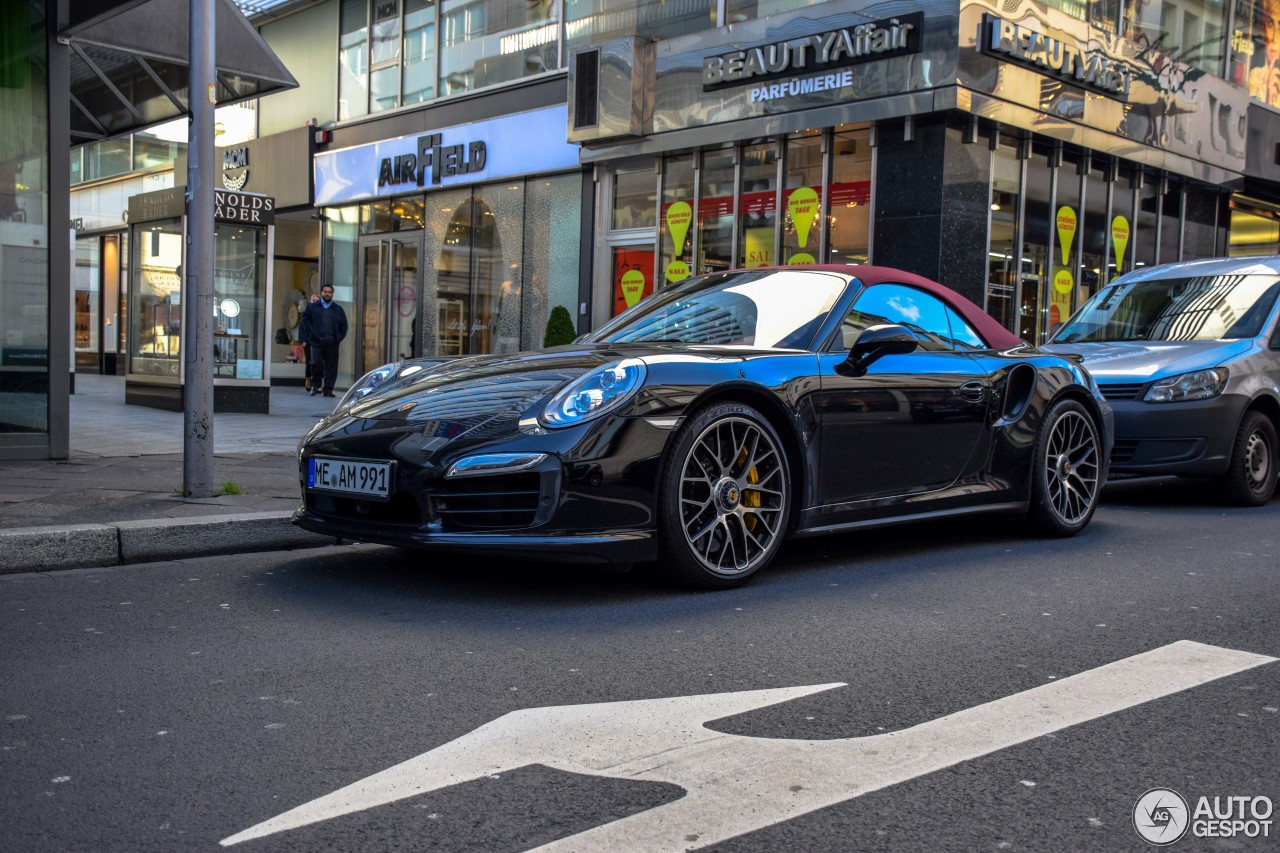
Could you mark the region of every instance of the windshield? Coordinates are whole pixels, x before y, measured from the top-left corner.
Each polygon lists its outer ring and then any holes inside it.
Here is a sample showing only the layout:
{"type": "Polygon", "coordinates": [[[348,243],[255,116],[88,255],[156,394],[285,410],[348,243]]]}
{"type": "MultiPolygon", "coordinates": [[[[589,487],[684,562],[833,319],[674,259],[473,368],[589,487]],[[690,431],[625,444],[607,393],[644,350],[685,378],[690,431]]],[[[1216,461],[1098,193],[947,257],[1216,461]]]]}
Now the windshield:
{"type": "Polygon", "coordinates": [[[676,342],[689,344],[736,345],[771,348],[806,349],[831,308],[847,286],[850,277],[830,272],[789,270],[752,270],[713,274],[687,280],[649,297],[584,339],[604,343],[647,342],[676,342]]]}
{"type": "Polygon", "coordinates": [[[1101,290],[1051,337],[1052,343],[1120,341],[1192,341],[1255,337],[1259,333],[1280,291],[1280,279],[1273,275],[1231,275],[1139,281],[1111,285],[1101,290]]]}

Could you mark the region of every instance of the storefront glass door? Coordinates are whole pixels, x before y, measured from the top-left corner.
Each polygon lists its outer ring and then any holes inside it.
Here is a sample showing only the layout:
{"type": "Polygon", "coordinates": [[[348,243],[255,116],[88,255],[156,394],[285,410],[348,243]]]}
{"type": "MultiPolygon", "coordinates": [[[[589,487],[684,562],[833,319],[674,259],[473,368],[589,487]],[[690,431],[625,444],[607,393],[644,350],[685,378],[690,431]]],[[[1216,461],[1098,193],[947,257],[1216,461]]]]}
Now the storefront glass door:
{"type": "Polygon", "coordinates": [[[421,237],[417,232],[365,238],[360,241],[360,275],[355,310],[349,320],[352,326],[349,336],[355,340],[357,357],[356,374],[361,375],[383,364],[414,356],[417,345],[417,322],[420,276],[421,237]]]}

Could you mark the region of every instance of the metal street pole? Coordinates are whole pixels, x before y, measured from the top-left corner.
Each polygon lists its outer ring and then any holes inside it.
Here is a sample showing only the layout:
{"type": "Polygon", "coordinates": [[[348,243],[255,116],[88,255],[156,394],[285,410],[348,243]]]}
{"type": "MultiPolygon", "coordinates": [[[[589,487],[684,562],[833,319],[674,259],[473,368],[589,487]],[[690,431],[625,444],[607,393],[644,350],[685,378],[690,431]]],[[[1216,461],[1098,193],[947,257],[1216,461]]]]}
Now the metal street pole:
{"type": "Polygon", "coordinates": [[[214,194],[212,181],[215,168],[215,8],[214,0],[190,0],[190,35],[188,168],[186,198],[187,220],[186,283],[184,303],[185,337],[183,348],[185,376],[184,403],[184,496],[191,498],[211,497],[214,492],[213,348],[212,324],[214,293],[214,194]]]}

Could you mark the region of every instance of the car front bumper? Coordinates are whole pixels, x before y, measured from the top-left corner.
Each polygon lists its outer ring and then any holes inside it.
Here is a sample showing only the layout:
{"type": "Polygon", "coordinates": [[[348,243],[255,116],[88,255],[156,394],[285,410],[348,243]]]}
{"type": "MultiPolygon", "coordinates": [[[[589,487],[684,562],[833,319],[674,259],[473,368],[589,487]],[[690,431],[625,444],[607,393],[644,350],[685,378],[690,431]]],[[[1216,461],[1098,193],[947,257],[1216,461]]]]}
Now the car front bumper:
{"type": "Polygon", "coordinates": [[[1111,474],[1213,476],[1225,474],[1240,420],[1248,403],[1248,398],[1237,394],[1223,394],[1209,400],[1174,403],[1148,403],[1137,400],[1111,400],[1115,418],[1116,440],[1112,451],[1111,474]]]}
{"type": "Polygon", "coordinates": [[[587,565],[619,565],[652,560],[656,553],[656,533],[649,530],[601,530],[581,533],[567,532],[551,534],[516,531],[464,533],[447,533],[428,528],[396,529],[348,522],[319,515],[302,506],[295,512],[292,523],[313,532],[338,538],[450,553],[463,553],[509,558],[523,557],[540,563],[552,562],[587,565]]]}

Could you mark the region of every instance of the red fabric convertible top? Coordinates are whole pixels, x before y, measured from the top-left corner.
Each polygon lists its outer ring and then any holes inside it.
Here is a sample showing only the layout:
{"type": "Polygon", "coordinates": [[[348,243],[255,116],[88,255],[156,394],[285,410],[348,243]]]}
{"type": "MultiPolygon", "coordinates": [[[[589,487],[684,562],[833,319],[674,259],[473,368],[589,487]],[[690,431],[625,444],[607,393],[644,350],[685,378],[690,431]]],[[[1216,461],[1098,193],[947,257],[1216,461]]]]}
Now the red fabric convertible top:
{"type": "MultiPolygon", "coordinates": [[[[854,276],[866,286],[883,283],[897,283],[912,286],[933,294],[948,304],[994,349],[1003,349],[1023,345],[1023,341],[975,304],[955,291],[926,278],[894,268],[865,265],[805,265],[800,268],[835,272],[854,276]]],[[[778,269],[794,269],[798,267],[778,267],[778,269]]]]}

